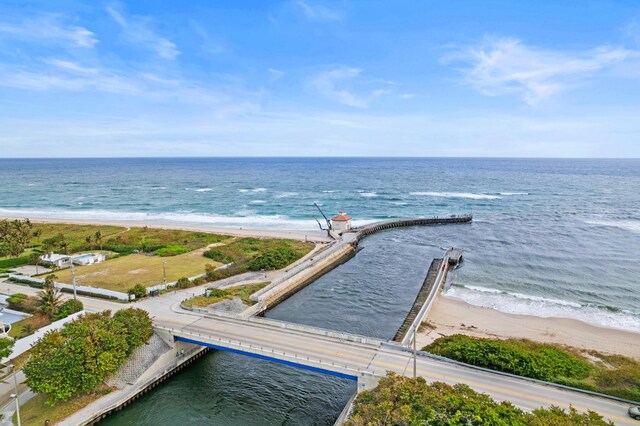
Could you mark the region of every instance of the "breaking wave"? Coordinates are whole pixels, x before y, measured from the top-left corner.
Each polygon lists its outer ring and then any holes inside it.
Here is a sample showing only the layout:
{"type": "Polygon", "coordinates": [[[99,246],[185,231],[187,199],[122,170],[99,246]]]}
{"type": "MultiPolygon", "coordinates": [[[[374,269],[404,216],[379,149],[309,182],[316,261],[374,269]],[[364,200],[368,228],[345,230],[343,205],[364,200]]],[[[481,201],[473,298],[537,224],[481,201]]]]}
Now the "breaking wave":
{"type": "Polygon", "coordinates": [[[446,192],[411,192],[410,195],[419,196],[441,197],[448,198],[461,198],[483,200],[489,200],[500,199],[503,197],[496,195],[484,194],[468,193],[446,192]]]}
{"type": "Polygon", "coordinates": [[[607,307],[601,307],[589,304],[581,304],[576,302],[530,295],[471,285],[458,286],[454,285],[443,294],[460,299],[472,305],[494,309],[501,312],[512,314],[527,315],[546,318],[554,317],[575,319],[595,325],[631,331],[640,332],[640,315],[630,312],[607,307]]]}

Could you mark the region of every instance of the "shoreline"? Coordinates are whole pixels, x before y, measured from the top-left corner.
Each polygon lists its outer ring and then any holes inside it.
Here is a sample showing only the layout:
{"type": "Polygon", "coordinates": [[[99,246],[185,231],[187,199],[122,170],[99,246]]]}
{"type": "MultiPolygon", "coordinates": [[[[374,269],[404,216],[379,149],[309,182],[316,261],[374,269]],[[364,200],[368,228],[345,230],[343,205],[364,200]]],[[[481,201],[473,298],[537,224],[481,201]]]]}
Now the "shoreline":
{"type": "MultiPolygon", "coordinates": [[[[329,242],[334,241],[327,236],[316,230],[303,231],[287,230],[276,230],[245,228],[233,228],[217,227],[202,225],[186,225],[178,223],[173,224],[168,222],[155,222],[151,223],[142,221],[117,220],[81,219],[72,219],[46,218],[39,217],[35,218],[28,218],[32,223],[47,224],[57,224],[98,225],[103,225],[127,227],[144,227],[160,229],[177,230],[203,232],[243,237],[274,238],[282,238],[316,242],[329,242]]],[[[26,217],[1,216],[0,220],[24,220],[26,217]]]]}
{"type": "Polygon", "coordinates": [[[428,326],[418,334],[417,342],[419,347],[426,346],[439,337],[457,334],[462,334],[474,337],[495,338],[501,339],[512,338],[524,338],[543,343],[552,343],[568,346],[584,351],[595,351],[612,355],[621,355],[640,359],[640,333],[632,331],[603,327],[574,319],[555,317],[540,317],[525,315],[504,313],[493,309],[472,305],[462,300],[440,294],[424,323],[430,324],[433,328],[428,326]]]}

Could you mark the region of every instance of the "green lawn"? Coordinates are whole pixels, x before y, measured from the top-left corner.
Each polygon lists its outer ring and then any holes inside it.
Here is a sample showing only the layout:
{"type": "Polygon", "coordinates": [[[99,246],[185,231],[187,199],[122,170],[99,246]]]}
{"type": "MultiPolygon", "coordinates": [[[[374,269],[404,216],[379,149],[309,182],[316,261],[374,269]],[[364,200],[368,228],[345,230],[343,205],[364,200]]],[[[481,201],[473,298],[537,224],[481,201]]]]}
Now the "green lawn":
{"type": "MultiPolygon", "coordinates": [[[[136,284],[141,284],[145,287],[163,283],[163,261],[166,261],[167,282],[173,282],[182,277],[190,277],[204,273],[206,263],[216,266],[222,265],[210,259],[203,257],[200,250],[171,257],[162,257],[150,255],[134,254],[123,256],[93,265],[76,267],[76,284],[84,285],[125,292],[136,284]]],[[[71,273],[70,268],[55,272],[58,282],[71,283],[71,273]]]]}
{"type": "Polygon", "coordinates": [[[243,285],[223,290],[214,289],[212,296],[196,296],[186,300],[183,304],[190,307],[203,307],[239,296],[245,305],[250,306],[255,303],[248,297],[252,294],[265,287],[270,282],[262,282],[260,283],[243,285]]]}
{"type": "MultiPolygon", "coordinates": [[[[100,392],[79,396],[63,403],[59,403],[52,407],[45,404],[46,399],[46,395],[40,394],[31,399],[20,407],[21,423],[24,425],[43,425],[47,419],[50,421],[49,425],[53,425],[57,423],[96,400],[105,394],[109,392],[109,389],[105,389],[100,392]]],[[[17,419],[14,414],[13,420],[13,424],[17,426],[17,419]]]]}

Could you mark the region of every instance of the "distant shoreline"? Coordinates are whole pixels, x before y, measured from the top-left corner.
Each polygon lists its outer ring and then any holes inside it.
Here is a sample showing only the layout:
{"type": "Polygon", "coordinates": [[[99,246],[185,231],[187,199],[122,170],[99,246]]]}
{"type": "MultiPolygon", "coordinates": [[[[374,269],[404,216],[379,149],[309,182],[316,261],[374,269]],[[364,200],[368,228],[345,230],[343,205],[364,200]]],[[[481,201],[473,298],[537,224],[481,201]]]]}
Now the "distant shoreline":
{"type": "MultiPolygon", "coordinates": [[[[239,228],[211,227],[204,225],[197,226],[166,223],[159,222],[149,223],[138,221],[118,220],[74,219],[46,218],[38,217],[36,218],[27,218],[34,223],[53,224],[57,223],[66,224],[89,225],[104,225],[128,227],[144,227],[162,229],[180,230],[212,233],[242,237],[281,238],[319,242],[328,242],[332,241],[329,237],[319,231],[270,230],[246,228],[239,228]]],[[[23,220],[27,217],[18,217],[2,216],[0,219],[13,220],[23,220]]]]}

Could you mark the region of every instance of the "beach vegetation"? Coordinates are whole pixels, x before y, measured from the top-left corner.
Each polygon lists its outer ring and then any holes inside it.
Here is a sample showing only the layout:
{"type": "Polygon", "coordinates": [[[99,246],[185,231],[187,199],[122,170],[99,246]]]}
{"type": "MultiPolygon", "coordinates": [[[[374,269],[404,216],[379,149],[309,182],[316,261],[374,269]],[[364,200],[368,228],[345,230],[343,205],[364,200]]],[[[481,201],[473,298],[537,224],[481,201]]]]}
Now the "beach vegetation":
{"type": "Polygon", "coordinates": [[[449,385],[439,382],[428,384],[423,377],[411,378],[389,373],[387,377],[383,378],[375,389],[360,392],[355,400],[352,413],[344,425],[351,426],[380,425],[384,424],[420,426],[424,425],[445,426],[489,425],[504,426],[541,426],[545,425],[582,426],[605,426],[614,424],[604,420],[600,415],[594,412],[579,413],[572,407],[568,412],[558,407],[540,408],[531,412],[525,412],[506,401],[498,402],[485,394],[476,392],[464,384],[449,385]]]}
{"type": "Polygon", "coordinates": [[[156,255],[165,257],[170,256],[174,256],[186,253],[192,250],[182,245],[171,245],[169,246],[163,247],[155,251],[156,255]]]}
{"type": "Polygon", "coordinates": [[[32,230],[33,226],[29,219],[21,220],[10,220],[12,221],[6,220],[0,220],[0,256],[5,256],[18,257],[26,250],[32,237],[32,230]]]}
{"type": "Polygon", "coordinates": [[[34,392],[46,395],[45,405],[51,406],[77,396],[88,394],[98,389],[107,377],[115,372],[125,361],[127,357],[137,346],[148,342],[153,332],[150,319],[145,311],[133,308],[118,312],[112,317],[110,311],[98,313],[85,314],[78,319],[65,324],[63,328],[46,333],[33,348],[31,356],[23,368],[27,384],[34,392]]]}
{"type": "Polygon", "coordinates": [[[58,313],[59,307],[62,302],[60,291],[54,286],[54,281],[57,277],[53,274],[51,274],[46,276],[43,289],[38,294],[37,311],[51,318],[55,317],[58,313]]]}
{"type": "Polygon", "coordinates": [[[213,288],[204,290],[206,295],[196,296],[186,300],[181,304],[186,307],[206,307],[213,304],[236,297],[239,297],[246,306],[251,306],[256,303],[250,299],[250,295],[265,287],[269,282],[262,282],[260,283],[250,284],[232,287],[227,289],[217,289],[213,288]]]}
{"type": "Polygon", "coordinates": [[[461,335],[454,335],[439,338],[429,345],[424,347],[424,351],[481,367],[597,392],[631,400],[640,401],[640,361],[619,355],[605,355],[591,350],[588,357],[576,349],[554,344],[544,344],[525,339],[508,339],[504,340],[472,337],[461,335]]]}
{"type": "Polygon", "coordinates": [[[204,256],[223,264],[233,264],[229,267],[215,271],[207,271],[208,280],[215,280],[250,271],[281,269],[303,257],[313,249],[313,243],[284,239],[239,238],[225,245],[212,248],[205,252],[204,256]]]}

